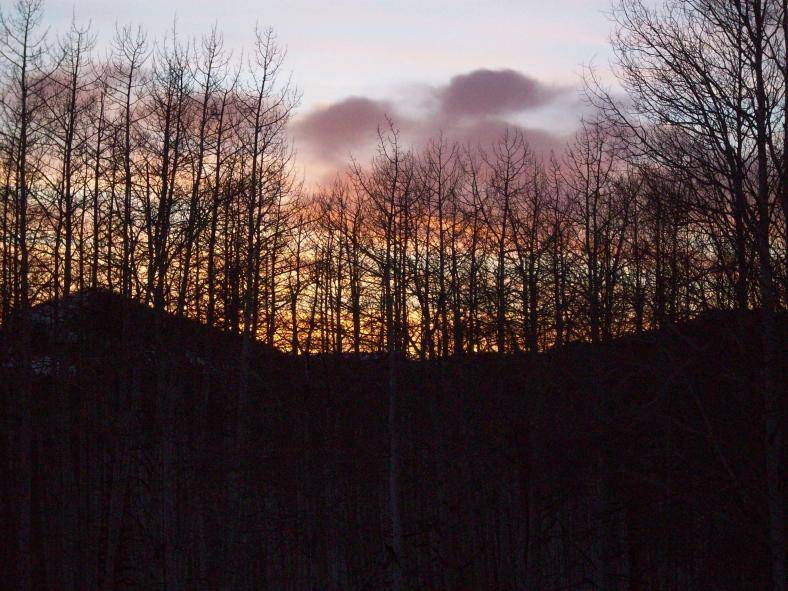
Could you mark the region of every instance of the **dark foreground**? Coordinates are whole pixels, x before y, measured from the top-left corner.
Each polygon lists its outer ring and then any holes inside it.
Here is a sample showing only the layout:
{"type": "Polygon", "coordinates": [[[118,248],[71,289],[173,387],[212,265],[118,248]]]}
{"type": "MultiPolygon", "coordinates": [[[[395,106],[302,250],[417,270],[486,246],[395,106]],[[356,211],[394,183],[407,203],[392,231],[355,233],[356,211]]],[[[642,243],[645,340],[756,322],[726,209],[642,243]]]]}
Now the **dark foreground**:
{"type": "MultiPolygon", "coordinates": [[[[388,417],[390,376],[387,358],[293,358],[254,345],[247,388],[240,368],[241,340],[184,320],[156,317],[147,309],[101,292],[71,300],[52,318],[52,308],[40,308],[33,319],[31,548],[34,589],[388,589],[397,564],[404,574],[403,589],[615,589],[767,589],[770,585],[759,373],[760,349],[755,315],[714,314],[692,323],[599,346],[575,345],[534,358],[479,356],[434,363],[404,362],[397,369],[400,496],[404,551],[400,557],[391,549],[388,417]]],[[[0,452],[9,477],[1,480],[0,580],[13,583],[18,572],[19,497],[24,474],[17,438],[21,415],[16,395],[19,384],[10,337],[4,336],[1,373],[3,437],[0,452]]]]}

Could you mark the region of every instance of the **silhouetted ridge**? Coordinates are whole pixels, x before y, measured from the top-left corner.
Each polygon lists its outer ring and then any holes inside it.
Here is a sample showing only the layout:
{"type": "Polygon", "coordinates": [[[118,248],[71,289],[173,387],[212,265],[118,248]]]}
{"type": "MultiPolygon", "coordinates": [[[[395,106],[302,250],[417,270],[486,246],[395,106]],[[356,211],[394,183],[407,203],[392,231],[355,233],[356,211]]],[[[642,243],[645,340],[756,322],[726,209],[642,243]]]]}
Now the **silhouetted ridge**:
{"type": "MultiPolygon", "coordinates": [[[[113,346],[113,341],[131,338],[134,343],[153,342],[156,328],[156,312],[151,306],[103,288],[90,288],[53,301],[44,302],[33,307],[29,313],[35,348],[45,348],[55,340],[90,342],[113,346]],[[131,334],[123,335],[124,327],[131,334]]],[[[610,341],[593,345],[587,342],[573,342],[535,357],[578,354],[595,356],[619,349],[623,352],[644,349],[644,353],[651,347],[662,348],[680,343],[689,344],[695,342],[716,348],[741,345],[744,338],[750,346],[757,346],[761,324],[760,311],[709,310],[691,320],[666,324],[660,329],[653,329],[616,338],[610,341]]],[[[239,346],[240,335],[208,326],[189,317],[175,315],[165,311],[159,320],[164,338],[172,344],[178,340],[188,349],[204,344],[206,340],[224,346],[239,346]]],[[[386,357],[379,353],[365,353],[358,357],[349,352],[340,357],[358,362],[386,357]]],[[[277,350],[255,340],[253,347],[256,353],[279,354],[277,350]]],[[[488,358],[495,359],[501,356],[494,353],[461,356],[470,359],[488,358]]],[[[328,353],[316,357],[342,363],[336,355],[328,353]]],[[[13,317],[8,324],[12,327],[16,323],[13,317]]],[[[785,327],[785,318],[781,318],[781,327],[785,327]]]]}
{"type": "MultiPolygon", "coordinates": [[[[224,349],[239,349],[241,335],[208,326],[188,317],[177,316],[165,311],[158,314],[153,307],[103,288],[90,288],[61,298],[36,305],[27,312],[27,328],[32,331],[32,343],[34,352],[44,352],[53,347],[72,352],[84,351],[86,347],[120,351],[122,344],[131,349],[140,348],[150,349],[155,343],[157,336],[170,349],[180,349],[184,353],[204,355],[205,347],[224,349]]],[[[253,342],[254,354],[279,354],[276,350],[259,342],[253,342]]],[[[4,333],[11,333],[19,321],[19,317],[11,317],[4,333]]]]}
{"type": "MultiPolygon", "coordinates": [[[[390,367],[385,357],[292,357],[255,345],[244,379],[241,338],[166,314],[157,320],[152,309],[105,291],[90,291],[34,308],[33,442],[35,563],[71,564],[125,589],[150,589],[164,571],[163,540],[177,545],[176,564],[189,588],[219,589],[228,577],[238,577],[251,590],[261,581],[276,589],[384,589],[389,587],[391,551],[387,523],[390,367]]],[[[607,589],[768,588],[768,553],[762,538],[764,495],[761,375],[758,313],[717,313],[599,345],[574,344],[538,355],[474,355],[432,362],[404,361],[397,370],[405,588],[520,590],[527,577],[530,589],[582,589],[601,577],[613,582],[607,589]]],[[[0,365],[4,422],[19,421],[14,401],[16,366],[0,365]]],[[[35,588],[60,589],[59,577],[42,568],[35,575],[35,588]]],[[[2,526],[14,532],[17,513],[6,503],[2,526]]],[[[11,499],[11,479],[1,489],[11,499]]]]}

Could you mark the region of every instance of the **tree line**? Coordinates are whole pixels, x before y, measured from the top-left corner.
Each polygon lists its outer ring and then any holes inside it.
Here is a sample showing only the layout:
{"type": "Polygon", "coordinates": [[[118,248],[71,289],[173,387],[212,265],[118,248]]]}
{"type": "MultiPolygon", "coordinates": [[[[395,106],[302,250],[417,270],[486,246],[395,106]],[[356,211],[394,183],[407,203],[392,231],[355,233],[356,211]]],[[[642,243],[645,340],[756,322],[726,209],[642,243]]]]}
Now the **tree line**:
{"type": "Polygon", "coordinates": [[[562,153],[541,154],[529,148],[527,135],[514,128],[486,147],[459,145],[440,135],[419,150],[405,146],[393,121],[381,126],[377,154],[370,163],[353,162],[330,186],[307,193],[297,181],[287,127],[300,97],[283,70],[285,53],[271,31],[258,30],[253,50],[242,60],[232,60],[217,29],[194,43],[181,39],[175,29],[164,39],[151,40],[142,29],[118,27],[107,58],[96,58],[94,33],[76,23],[54,40],[41,31],[42,2],[23,0],[3,15],[2,183],[0,309],[3,319],[33,303],[63,297],[75,291],[101,287],[228,330],[249,333],[270,344],[295,353],[385,351],[390,345],[424,359],[481,351],[535,351],[577,340],[599,341],[690,317],[705,309],[783,308],[785,301],[785,115],[784,16],[778,3],[741,2],[738,10],[711,0],[655,11],[629,1],[617,6],[619,79],[628,96],[626,106],[589,76],[587,95],[597,108],[562,153]]]}

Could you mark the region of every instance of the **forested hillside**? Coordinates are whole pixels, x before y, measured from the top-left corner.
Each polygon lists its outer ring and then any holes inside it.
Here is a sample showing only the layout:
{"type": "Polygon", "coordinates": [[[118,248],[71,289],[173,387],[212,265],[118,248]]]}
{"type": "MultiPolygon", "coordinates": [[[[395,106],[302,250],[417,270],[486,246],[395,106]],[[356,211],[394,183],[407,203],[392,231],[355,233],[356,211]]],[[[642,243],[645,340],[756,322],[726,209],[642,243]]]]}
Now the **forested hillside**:
{"type": "MultiPolygon", "coordinates": [[[[250,352],[249,387],[240,387],[242,338],[152,310],[104,291],[90,291],[33,309],[32,501],[33,585],[35,589],[149,589],[174,576],[188,589],[383,589],[392,585],[390,477],[391,431],[396,433],[403,548],[399,559],[404,589],[764,589],[769,583],[765,471],[755,459],[763,456],[757,315],[721,313],[601,345],[571,345],[536,355],[476,355],[431,362],[401,361],[393,369],[388,358],[327,355],[291,357],[259,345],[250,352]],[[391,424],[389,404],[392,386],[397,400],[396,420],[391,424]]],[[[3,424],[19,422],[14,367],[2,367],[3,424]]],[[[11,538],[18,525],[13,480],[3,480],[3,537],[11,538]]],[[[12,581],[17,567],[13,545],[4,545],[1,576],[12,581]]],[[[2,456],[13,465],[15,451],[3,440],[2,456]]]]}

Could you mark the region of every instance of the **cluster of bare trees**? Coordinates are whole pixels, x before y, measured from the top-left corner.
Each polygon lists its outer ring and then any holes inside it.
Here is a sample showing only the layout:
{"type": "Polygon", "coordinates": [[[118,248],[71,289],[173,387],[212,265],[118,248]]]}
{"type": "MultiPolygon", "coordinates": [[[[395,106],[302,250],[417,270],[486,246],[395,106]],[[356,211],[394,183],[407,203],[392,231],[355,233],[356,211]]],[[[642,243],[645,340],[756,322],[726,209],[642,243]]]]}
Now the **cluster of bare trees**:
{"type": "MultiPolygon", "coordinates": [[[[13,575],[20,588],[31,588],[41,571],[34,565],[35,515],[41,514],[33,449],[40,441],[34,407],[35,342],[29,309],[41,301],[61,302],[74,292],[101,286],[154,307],[159,321],[164,310],[204,317],[213,325],[219,308],[224,325],[244,332],[239,375],[248,373],[250,336],[263,328],[257,325],[259,305],[276,306],[271,277],[283,247],[279,241],[292,204],[291,149],[283,132],[299,97],[282,70],[284,53],[270,30],[258,30],[253,48],[242,60],[232,61],[216,29],[197,42],[182,41],[175,29],[166,37],[152,42],[141,29],[117,28],[107,57],[94,56],[95,37],[88,28],[75,24],[55,39],[42,28],[43,6],[41,0],[19,0],[0,13],[2,199],[0,285],[0,312],[12,338],[14,372],[9,455],[18,559],[13,575]]],[[[167,356],[161,355],[153,370],[163,436],[158,441],[163,483],[161,523],[168,585],[177,585],[175,536],[177,503],[177,417],[167,356]]],[[[118,551],[125,483],[132,452],[125,427],[136,418],[136,402],[117,414],[120,436],[111,444],[114,458],[108,476],[113,485],[108,496],[106,565],[112,571],[118,551]]],[[[75,486],[95,486],[79,479],[67,438],[58,441],[59,472],[70,485],[58,492],[69,516],[62,524],[67,536],[73,535],[76,522],[75,486]]],[[[119,399],[138,400],[141,386],[133,360],[137,353],[127,337],[118,342],[116,363],[123,368],[119,399]]],[[[236,420],[227,458],[238,458],[245,440],[236,420]]],[[[236,515],[240,488],[228,481],[228,515],[236,515]]],[[[134,323],[127,314],[116,320],[128,337],[134,323]]],[[[59,416],[70,416],[66,382],[59,416]]],[[[152,345],[164,351],[162,329],[154,332],[152,345]]],[[[238,415],[245,413],[242,381],[238,386],[238,415]]],[[[66,587],[75,579],[72,571],[64,574],[66,587]]]]}
{"type": "MultiPolygon", "coordinates": [[[[760,307],[765,296],[759,289],[755,226],[744,221],[756,219],[754,197],[735,212],[722,191],[685,168],[672,168],[646,157],[633,131],[611,118],[584,122],[565,155],[546,158],[531,152],[523,135],[511,131],[487,150],[469,150],[437,138],[421,154],[402,150],[396,131],[381,136],[379,153],[369,170],[354,165],[352,172],[319,198],[320,210],[310,237],[320,248],[312,247],[315,292],[304,298],[302,315],[309,336],[318,326],[320,351],[385,350],[387,339],[394,339],[395,347],[429,358],[474,351],[535,351],[574,340],[606,341],[618,335],[691,317],[701,310],[760,307]]],[[[776,206],[780,186],[778,161],[768,162],[774,180],[769,187],[768,252],[776,306],[784,305],[784,260],[784,216],[776,206]]],[[[696,157],[707,162],[704,149],[696,146],[696,157]]]]}
{"type": "MultiPolygon", "coordinates": [[[[281,71],[284,54],[271,31],[258,30],[253,50],[239,63],[232,62],[216,29],[196,43],[182,41],[175,30],[165,39],[150,41],[142,30],[125,27],[116,30],[109,56],[99,60],[93,55],[94,35],[76,24],[55,41],[41,33],[42,3],[22,0],[2,15],[3,129],[2,299],[3,317],[36,301],[61,298],[76,290],[102,286],[139,300],[217,322],[217,307],[227,327],[251,326],[251,309],[277,306],[271,273],[277,269],[292,199],[291,150],[283,132],[299,96],[281,71]]],[[[272,330],[255,324],[254,330],[272,330]]]]}
{"type": "Polygon", "coordinates": [[[356,162],[330,187],[305,199],[293,179],[286,127],[298,97],[282,73],[283,52],[270,32],[259,32],[253,52],[238,66],[229,57],[216,30],[197,43],[185,43],[175,33],[154,43],[140,30],[120,28],[107,59],[95,59],[92,32],[75,25],[55,42],[39,35],[42,3],[24,0],[3,18],[3,95],[2,318],[32,303],[99,286],[234,331],[245,332],[293,353],[402,350],[425,359],[475,351],[533,351],[574,340],[599,341],[693,315],[708,308],[780,308],[785,302],[784,33],[780,5],[743,2],[738,10],[712,0],[659,12],[629,1],[620,5],[617,47],[628,100],[626,111],[594,83],[590,94],[602,115],[584,123],[564,154],[535,154],[519,131],[511,131],[487,148],[459,146],[440,136],[418,153],[405,147],[393,123],[381,130],[378,154],[368,166],[356,162]]]}

